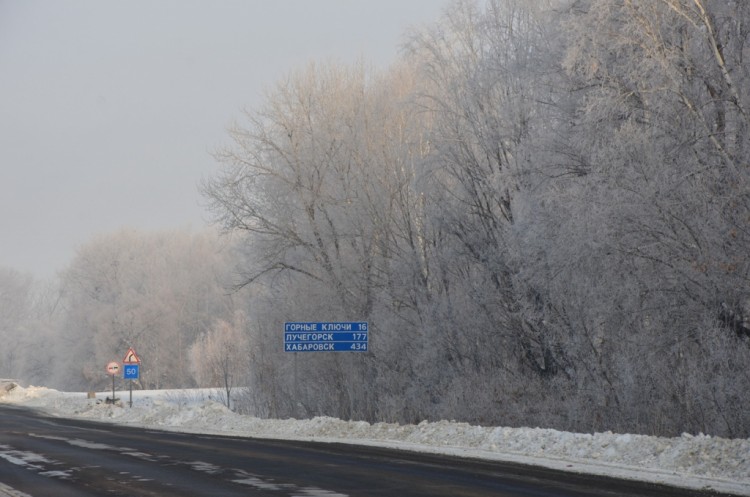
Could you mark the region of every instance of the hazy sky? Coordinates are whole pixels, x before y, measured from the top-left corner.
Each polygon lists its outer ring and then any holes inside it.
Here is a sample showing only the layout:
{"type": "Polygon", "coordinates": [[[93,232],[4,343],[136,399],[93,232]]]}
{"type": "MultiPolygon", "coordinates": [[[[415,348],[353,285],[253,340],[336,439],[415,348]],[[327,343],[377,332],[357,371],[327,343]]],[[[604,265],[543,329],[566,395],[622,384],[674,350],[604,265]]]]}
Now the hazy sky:
{"type": "Polygon", "coordinates": [[[447,2],[443,0],[0,0],[0,265],[46,277],[65,267],[73,259],[76,249],[97,234],[127,226],[147,230],[205,226],[208,220],[196,185],[217,167],[209,152],[227,141],[226,129],[243,107],[254,108],[262,102],[263,92],[287,72],[314,60],[333,60],[347,63],[362,58],[383,67],[396,59],[405,29],[435,21],[447,2]]]}

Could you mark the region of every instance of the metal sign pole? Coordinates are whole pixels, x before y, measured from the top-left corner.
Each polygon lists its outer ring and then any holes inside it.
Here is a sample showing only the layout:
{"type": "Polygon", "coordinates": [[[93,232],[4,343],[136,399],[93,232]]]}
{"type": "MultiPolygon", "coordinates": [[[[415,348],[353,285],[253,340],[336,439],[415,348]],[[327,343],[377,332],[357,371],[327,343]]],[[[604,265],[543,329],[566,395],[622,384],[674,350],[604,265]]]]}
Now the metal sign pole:
{"type": "Polygon", "coordinates": [[[124,374],[123,378],[129,381],[129,407],[132,408],[133,402],[133,381],[138,380],[139,378],[140,364],[140,360],[133,349],[129,348],[124,360],[124,374]]]}
{"type": "Polygon", "coordinates": [[[108,363],[106,369],[108,374],[112,375],[112,402],[114,405],[116,393],[115,388],[115,375],[119,372],[120,368],[119,364],[113,361],[108,363]]]}

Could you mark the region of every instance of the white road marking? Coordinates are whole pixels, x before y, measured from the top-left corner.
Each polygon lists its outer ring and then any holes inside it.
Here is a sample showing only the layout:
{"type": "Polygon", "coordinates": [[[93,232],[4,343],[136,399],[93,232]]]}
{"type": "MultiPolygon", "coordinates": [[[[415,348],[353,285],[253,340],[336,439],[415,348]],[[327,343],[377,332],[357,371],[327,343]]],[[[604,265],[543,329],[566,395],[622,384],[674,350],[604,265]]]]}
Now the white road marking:
{"type": "Polygon", "coordinates": [[[15,489],[0,482],[0,497],[33,497],[30,495],[15,489]]]}
{"type": "MultiPolygon", "coordinates": [[[[230,480],[235,483],[249,486],[260,490],[292,492],[292,497],[348,497],[347,495],[314,487],[300,488],[293,484],[277,483],[243,471],[235,469],[234,474],[235,478],[230,480]]],[[[0,445],[0,457],[16,464],[38,471],[40,475],[65,479],[72,478],[71,472],[78,468],[64,471],[46,471],[44,467],[35,463],[60,464],[55,461],[51,461],[38,454],[28,452],[14,451],[11,447],[0,445]]],[[[156,456],[129,448],[89,441],[77,438],[73,439],[54,436],[29,433],[28,435],[32,437],[63,442],[73,446],[89,449],[111,451],[152,462],[172,459],[167,456],[156,456]]],[[[194,470],[214,475],[222,473],[225,469],[219,466],[203,461],[175,461],[171,464],[186,465],[194,470]]],[[[137,481],[152,481],[135,475],[131,475],[127,472],[118,472],[123,476],[128,476],[137,481]]],[[[1,492],[0,497],[5,497],[1,492]]]]}

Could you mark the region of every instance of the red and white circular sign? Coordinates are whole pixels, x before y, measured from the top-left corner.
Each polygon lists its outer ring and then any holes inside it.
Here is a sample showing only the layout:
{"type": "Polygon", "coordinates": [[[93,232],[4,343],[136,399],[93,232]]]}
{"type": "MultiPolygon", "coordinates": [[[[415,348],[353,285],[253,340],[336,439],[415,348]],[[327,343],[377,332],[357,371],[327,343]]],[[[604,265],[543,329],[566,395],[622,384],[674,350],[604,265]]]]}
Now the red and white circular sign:
{"type": "Polygon", "coordinates": [[[120,369],[120,365],[116,362],[112,362],[108,363],[106,369],[108,374],[113,375],[117,374],[118,373],[120,369]]]}

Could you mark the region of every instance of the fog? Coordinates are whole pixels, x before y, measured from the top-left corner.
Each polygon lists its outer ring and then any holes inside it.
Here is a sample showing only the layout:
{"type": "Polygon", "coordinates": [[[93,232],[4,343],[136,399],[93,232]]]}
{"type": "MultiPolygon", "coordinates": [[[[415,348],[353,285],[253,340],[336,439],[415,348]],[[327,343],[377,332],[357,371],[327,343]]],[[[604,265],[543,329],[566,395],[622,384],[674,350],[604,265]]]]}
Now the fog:
{"type": "Polygon", "coordinates": [[[189,0],[132,2],[5,0],[0,2],[0,230],[0,265],[46,277],[66,267],[78,248],[96,234],[127,227],[150,229],[202,227],[208,220],[196,185],[217,167],[209,152],[226,142],[226,129],[245,107],[254,108],[263,98],[263,91],[289,71],[313,60],[355,61],[360,58],[382,67],[396,59],[405,29],[437,19],[444,3],[433,0],[368,0],[265,1],[259,0],[205,2],[189,0]]]}

